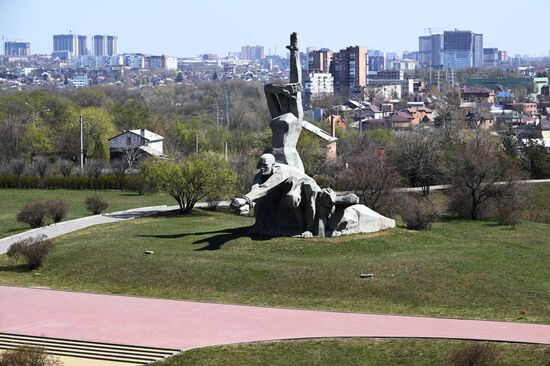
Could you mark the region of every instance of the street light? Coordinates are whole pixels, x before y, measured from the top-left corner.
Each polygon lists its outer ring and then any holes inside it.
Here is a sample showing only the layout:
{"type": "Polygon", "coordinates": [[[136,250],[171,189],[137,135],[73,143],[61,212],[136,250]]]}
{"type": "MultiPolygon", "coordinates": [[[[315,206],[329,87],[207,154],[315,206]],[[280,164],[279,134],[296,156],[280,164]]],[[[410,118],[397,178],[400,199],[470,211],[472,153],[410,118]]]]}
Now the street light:
{"type": "MultiPolygon", "coordinates": [[[[26,102],[23,103],[28,107],[32,109],[33,117],[33,122],[36,123],[37,121],[37,116],[35,107],[30,104],[26,102]]],[[[50,109],[42,109],[42,111],[50,112],[50,109]]]]}
{"type": "Polygon", "coordinates": [[[36,123],[36,120],[35,107],[34,107],[28,103],[26,102],[24,102],[24,104],[32,109],[33,119],[34,123],[36,123]]]}

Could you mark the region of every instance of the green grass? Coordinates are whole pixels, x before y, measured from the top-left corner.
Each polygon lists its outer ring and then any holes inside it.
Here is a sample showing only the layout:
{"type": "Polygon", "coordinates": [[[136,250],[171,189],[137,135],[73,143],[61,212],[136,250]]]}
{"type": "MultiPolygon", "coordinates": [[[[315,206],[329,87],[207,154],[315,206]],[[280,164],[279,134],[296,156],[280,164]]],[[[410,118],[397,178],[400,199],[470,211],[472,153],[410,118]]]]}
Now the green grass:
{"type": "Polygon", "coordinates": [[[29,225],[16,221],[16,213],[26,204],[31,202],[50,199],[62,199],[66,201],[69,207],[66,220],[90,215],[91,213],[87,211],[84,204],[84,200],[89,196],[96,193],[105,199],[109,204],[108,212],[114,212],[126,209],[147,206],[163,205],[164,204],[173,205],[177,202],[172,198],[163,194],[149,194],[141,195],[131,192],[123,192],[116,190],[102,190],[98,191],[88,190],[65,190],[61,189],[57,190],[25,189],[0,189],[0,238],[14,234],[29,229],[29,225]]]}
{"type": "MultiPolygon", "coordinates": [[[[336,366],[355,365],[384,366],[393,365],[438,366],[449,364],[450,355],[456,350],[470,345],[475,342],[447,340],[364,339],[324,339],[320,340],[290,341],[209,347],[187,351],[179,355],[154,364],[160,366],[191,366],[240,365],[247,366],[260,365],[281,366],[294,365],[299,366],[332,365],[336,366]]],[[[533,366],[537,365],[544,366],[550,361],[550,350],[547,346],[498,343],[484,343],[494,347],[497,351],[497,365],[506,366],[528,365],[533,366]]]]}
{"type": "Polygon", "coordinates": [[[254,219],[226,214],[200,211],[188,216],[152,217],[88,228],[56,239],[56,246],[39,272],[30,272],[20,263],[0,255],[0,284],[47,287],[106,293],[129,294],[156,297],[276,306],[365,312],[508,320],[550,323],[550,229],[548,225],[526,221],[512,229],[495,225],[491,222],[447,219],[435,225],[432,230],[417,232],[399,228],[381,233],[334,238],[297,239],[293,238],[250,238],[245,234],[254,219]],[[372,280],[359,279],[359,275],[366,272],[375,274],[372,280]],[[143,254],[145,250],[155,251],[152,255],[143,254]]]}

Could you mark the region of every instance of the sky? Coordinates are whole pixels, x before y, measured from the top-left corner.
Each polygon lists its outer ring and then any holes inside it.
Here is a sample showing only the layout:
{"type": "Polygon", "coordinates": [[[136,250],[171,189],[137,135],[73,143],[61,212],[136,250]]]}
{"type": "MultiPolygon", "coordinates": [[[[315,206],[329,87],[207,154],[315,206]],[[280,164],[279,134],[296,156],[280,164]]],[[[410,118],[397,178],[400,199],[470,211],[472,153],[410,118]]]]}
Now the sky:
{"type": "Polygon", "coordinates": [[[550,34],[547,17],[550,12],[550,0],[499,1],[469,0],[454,1],[440,0],[394,0],[390,1],[352,0],[337,1],[279,0],[275,1],[227,0],[147,0],[96,0],[90,1],[68,0],[0,0],[0,36],[3,40],[31,42],[31,53],[52,53],[53,34],[76,34],[88,36],[88,47],[91,48],[91,37],[96,34],[118,35],[118,53],[133,52],[181,57],[190,57],[208,53],[223,55],[229,52],[240,52],[242,45],[263,45],[267,54],[285,55],[290,32],[298,32],[300,49],[305,51],[306,47],[327,48],[335,51],[355,45],[387,52],[418,51],[418,36],[428,34],[429,27],[433,34],[455,29],[466,30],[484,34],[484,47],[497,47],[508,51],[510,55],[549,56],[550,34]]]}

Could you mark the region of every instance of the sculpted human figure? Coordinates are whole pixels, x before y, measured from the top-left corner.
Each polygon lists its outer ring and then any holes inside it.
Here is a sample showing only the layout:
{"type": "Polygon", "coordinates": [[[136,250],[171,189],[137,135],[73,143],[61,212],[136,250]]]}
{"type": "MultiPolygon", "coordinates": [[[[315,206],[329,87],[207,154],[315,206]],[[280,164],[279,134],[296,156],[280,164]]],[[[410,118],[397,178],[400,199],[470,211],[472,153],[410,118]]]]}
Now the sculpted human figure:
{"type": "Polygon", "coordinates": [[[231,206],[234,210],[245,211],[244,205],[255,207],[256,223],[253,231],[257,233],[279,235],[299,235],[310,236],[315,227],[315,205],[316,196],[321,190],[313,179],[294,167],[284,164],[276,163],[275,158],[272,154],[266,153],[260,157],[256,174],[250,191],[242,197],[233,199],[231,206]]]}
{"type": "Polygon", "coordinates": [[[272,119],[270,125],[272,132],[272,152],[277,162],[289,165],[304,173],[303,163],[296,149],[297,143],[302,129],[303,111],[301,96],[301,70],[298,46],[297,45],[297,34],[292,32],[289,46],[287,46],[290,52],[290,83],[280,86],[269,84],[265,85],[264,90],[272,119]]]}

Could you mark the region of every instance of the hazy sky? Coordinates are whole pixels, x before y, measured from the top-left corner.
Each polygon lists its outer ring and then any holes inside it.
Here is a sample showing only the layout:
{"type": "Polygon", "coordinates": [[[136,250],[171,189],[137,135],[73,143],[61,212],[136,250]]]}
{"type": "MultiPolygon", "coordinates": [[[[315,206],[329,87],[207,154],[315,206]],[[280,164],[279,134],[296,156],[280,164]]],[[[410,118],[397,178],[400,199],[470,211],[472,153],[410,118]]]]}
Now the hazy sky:
{"type": "Polygon", "coordinates": [[[87,35],[90,49],[93,34],[110,34],[118,36],[118,52],[138,52],[176,56],[193,56],[204,53],[224,54],[230,51],[239,51],[242,45],[264,45],[266,54],[272,53],[285,54],[284,48],[292,31],[298,32],[300,48],[312,47],[336,50],[354,45],[391,52],[414,51],[418,49],[418,36],[426,34],[425,28],[431,28],[434,33],[452,29],[470,30],[484,35],[484,46],[508,50],[510,54],[528,54],[532,56],[548,56],[550,48],[550,31],[548,25],[550,10],[550,0],[495,1],[475,0],[448,1],[442,0],[403,0],[381,1],[359,0],[328,1],[284,0],[271,1],[231,0],[147,0],[0,0],[0,36],[7,40],[22,40],[31,43],[31,53],[52,53],[52,35],[70,33],[87,35]]]}

